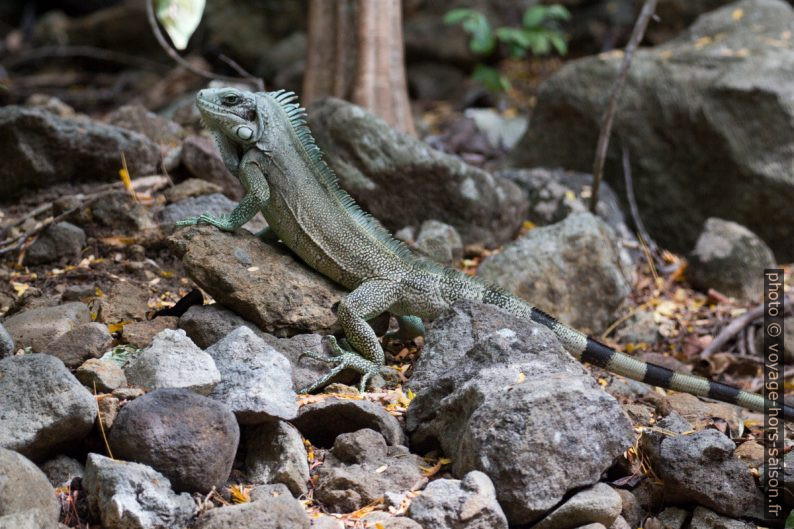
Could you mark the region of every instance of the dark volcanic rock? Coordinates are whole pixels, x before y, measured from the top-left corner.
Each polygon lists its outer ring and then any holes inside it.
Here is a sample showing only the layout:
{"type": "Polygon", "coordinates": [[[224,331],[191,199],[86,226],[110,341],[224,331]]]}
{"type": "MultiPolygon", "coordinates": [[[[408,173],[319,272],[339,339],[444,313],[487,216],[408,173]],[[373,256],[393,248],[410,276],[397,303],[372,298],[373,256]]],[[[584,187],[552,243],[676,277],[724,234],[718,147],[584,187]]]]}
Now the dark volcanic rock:
{"type": "Polygon", "coordinates": [[[68,222],[61,222],[52,225],[41,234],[30,247],[25,254],[25,263],[34,265],[49,263],[64,258],[72,260],[79,257],[86,240],[86,234],[82,229],[68,222]]]}
{"type": "Polygon", "coordinates": [[[476,243],[496,246],[508,241],[520,227],[528,208],[526,196],[512,183],[466,164],[457,158],[433,149],[423,142],[393,129],[380,119],[359,107],[335,98],[326,98],[313,104],[308,111],[309,124],[329,164],[339,177],[341,185],[355,198],[359,205],[393,231],[408,225],[419,226],[423,221],[433,219],[452,225],[466,244],[476,243]]]}
{"type": "Polygon", "coordinates": [[[0,107],[0,158],[3,162],[0,166],[0,196],[11,197],[25,191],[67,181],[116,181],[121,164],[119,153],[124,151],[130,172],[135,175],[150,174],[156,171],[160,153],[158,146],[143,135],[125,129],[82,118],[62,118],[43,109],[14,106],[0,107]]]}
{"type": "MultiPolygon", "coordinates": [[[[701,16],[685,33],[662,45],[638,50],[634,57],[616,115],[605,177],[621,195],[625,192],[621,162],[621,143],[630,152],[637,205],[651,236],[663,246],[684,253],[692,248],[704,221],[711,216],[738,222],[760,236],[773,249],[779,262],[794,260],[794,173],[790,170],[794,161],[791,139],[794,135],[794,85],[790,81],[794,65],[791,40],[783,37],[794,25],[794,8],[782,0],[741,0],[701,16]]],[[[572,60],[542,84],[528,131],[512,153],[515,165],[554,167],[590,171],[601,118],[622,59],[617,53],[572,60]]]]}
{"type": "Polygon", "coordinates": [[[332,397],[301,407],[299,415],[293,422],[303,435],[314,444],[325,447],[330,447],[339,435],[364,429],[371,429],[381,434],[390,445],[405,444],[405,436],[396,418],[385,411],[383,407],[371,402],[363,400],[340,399],[332,397]]]}
{"type": "Polygon", "coordinates": [[[234,416],[230,409],[224,404],[182,389],[159,389],[151,392],[126,404],[117,418],[110,432],[109,441],[114,456],[148,465],[170,478],[175,490],[206,493],[214,486],[221,486],[229,476],[239,441],[240,431],[234,416]]]}

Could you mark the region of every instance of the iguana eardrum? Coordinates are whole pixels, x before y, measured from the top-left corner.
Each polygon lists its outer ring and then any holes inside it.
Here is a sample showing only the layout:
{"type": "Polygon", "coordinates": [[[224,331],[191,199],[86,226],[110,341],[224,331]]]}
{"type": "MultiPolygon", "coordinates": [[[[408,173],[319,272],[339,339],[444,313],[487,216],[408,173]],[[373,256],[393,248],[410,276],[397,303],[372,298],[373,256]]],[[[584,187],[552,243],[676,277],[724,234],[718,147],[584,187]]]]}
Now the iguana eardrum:
{"type": "MultiPolygon", "coordinates": [[[[406,246],[394,239],[376,220],[361,210],[349,195],[339,187],[305,123],[305,110],[297,104],[295,94],[284,91],[253,93],[230,88],[200,90],[196,103],[218,146],[226,167],[239,178],[247,193],[231,214],[217,218],[206,214],[178,222],[178,226],[206,223],[227,231],[237,230],[260,210],[269,224],[268,233],[259,234],[281,240],[310,266],[351,291],[339,305],[338,318],[350,348],[343,348],[329,335],[334,357],[306,354],[335,365],[327,375],[302,391],[310,392],[322,387],[338,372],[349,367],[361,373],[361,390],[372,376],[386,372],[383,349],[367,320],[387,311],[398,317],[403,333],[417,335],[424,332],[420,318],[435,318],[457,300],[472,300],[492,304],[521,317],[525,317],[552,330],[568,352],[580,360],[645,383],[731,403],[757,411],[764,411],[764,397],[692,375],[682,374],[629,357],[561,323],[544,312],[499,289],[484,284],[456,270],[415,257],[406,246]]],[[[785,419],[794,419],[794,408],[785,405],[785,419]]]]}

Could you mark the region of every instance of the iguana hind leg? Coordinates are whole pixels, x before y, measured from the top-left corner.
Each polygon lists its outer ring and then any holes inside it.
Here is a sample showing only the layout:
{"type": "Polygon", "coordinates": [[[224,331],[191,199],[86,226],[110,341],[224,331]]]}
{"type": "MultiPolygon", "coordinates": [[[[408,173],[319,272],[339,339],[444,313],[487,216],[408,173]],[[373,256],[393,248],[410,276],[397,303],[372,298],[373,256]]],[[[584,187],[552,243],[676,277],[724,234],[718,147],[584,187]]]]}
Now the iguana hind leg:
{"type": "Polygon", "coordinates": [[[389,309],[388,308],[398,296],[398,285],[391,281],[375,280],[363,283],[340,302],[338,312],[339,323],[352,350],[346,350],[339,346],[333,336],[328,336],[332,349],[332,357],[326,358],[309,351],[303,354],[335,365],[331,372],[309,386],[300,390],[301,393],[313,392],[327,384],[341,369],[350,368],[362,373],[359,389],[363,393],[370,378],[384,373],[384,353],[375,333],[366,321],[389,309]]]}

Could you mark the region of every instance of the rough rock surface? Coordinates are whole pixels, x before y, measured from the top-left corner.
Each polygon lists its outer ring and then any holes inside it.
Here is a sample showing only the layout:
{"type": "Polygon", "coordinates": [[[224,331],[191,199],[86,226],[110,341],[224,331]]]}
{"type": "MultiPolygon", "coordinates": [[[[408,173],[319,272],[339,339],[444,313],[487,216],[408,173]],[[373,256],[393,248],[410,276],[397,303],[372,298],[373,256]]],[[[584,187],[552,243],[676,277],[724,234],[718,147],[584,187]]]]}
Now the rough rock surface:
{"type": "Polygon", "coordinates": [[[60,512],[60,506],[56,498],[55,492],[46,475],[34,464],[22,455],[12,450],[0,448],[0,526],[2,526],[4,517],[30,511],[39,511],[35,513],[28,513],[41,520],[47,521],[49,526],[56,526],[60,512]]]}
{"type": "Polygon", "coordinates": [[[461,238],[456,229],[448,224],[434,220],[424,221],[419,229],[415,244],[415,248],[423,255],[435,261],[448,266],[453,266],[459,262],[463,255],[463,244],[461,238]]]}
{"type": "Polygon", "coordinates": [[[64,455],[59,455],[54,458],[43,463],[40,467],[54,488],[68,482],[75,477],[83,477],[85,469],[84,465],[72,458],[64,455]]]}
{"type": "Polygon", "coordinates": [[[488,283],[496,284],[545,311],[556,316],[563,322],[584,332],[599,333],[614,321],[616,312],[630,293],[635,274],[630,257],[622,250],[611,229],[597,217],[585,212],[573,214],[557,224],[532,230],[516,241],[506,245],[501,253],[485,258],[478,269],[478,277],[488,283]]]}
{"type": "Polygon", "coordinates": [[[315,498],[333,512],[352,512],[374,501],[388,491],[410,489],[423,479],[421,468],[424,459],[410,453],[406,447],[401,445],[389,446],[381,435],[374,431],[366,428],[355,432],[341,434],[336,438],[333,448],[328,454],[323,465],[318,469],[315,490],[315,498]]]}
{"type": "Polygon", "coordinates": [[[44,109],[9,105],[0,109],[0,157],[3,161],[0,171],[0,196],[11,197],[23,191],[38,188],[65,181],[112,180],[118,178],[119,152],[125,152],[131,174],[151,174],[155,172],[159,161],[159,147],[143,135],[120,128],[83,118],[62,118],[44,109]]]}
{"type": "MultiPolygon", "coordinates": [[[[648,457],[654,470],[663,482],[665,498],[671,502],[694,502],[727,516],[762,518],[763,497],[746,465],[734,457],[735,444],[726,436],[713,428],[686,435],[675,435],[667,437],[660,433],[651,433],[641,438],[641,448],[648,457]]],[[[674,427],[660,420],[659,426],[675,432],[682,432],[688,429],[689,424],[680,419],[680,424],[674,427]]],[[[670,419],[679,416],[673,413],[664,420],[670,419]]]]}
{"type": "Polygon", "coordinates": [[[110,432],[108,439],[115,457],[149,465],[169,478],[175,490],[206,493],[214,486],[221,487],[229,476],[240,437],[239,428],[231,411],[226,405],[183,389],[159,389],[151,392],[126,404],[119,414],[110,432]]]}
{"type": "Polygon", "coordinates": [[[591,523],[599,523],[606,527],[611,527],[620,514],[622,507],[622,501],[620,495],[608,485],[603,483],[598,483],[593,486],[577,493],[533,527],[533,529],[571,529],[591,523]]]}
{"type": "Polygon", "coordinates": [[[120,281],[114,283],[105,296],[97,299],[95,305],[98,320],[102,321],[107,324],[118,323],[126,323],[145,319],[148,308],[149,290],[129,281],[120,281]]]}
{"type": "MultiPolygon", "coordinates": [[[[794,135],[794,88],[789,77],[794,65],[791,41],[782,39],[794,22],[794,8],[782,0],[741,0],[701,16],[685,33],[662,45],[638,50],[633,60],[615,118],[612,141],[604,177],[623,195],[624,191],[620,144],[630,151],[636,202],[651,236],[662,246],[684,253],[692,248],[703,222],[710,216],[740,222],[767,242],[782,263],[794,259],[794,211],[791,207],[794,179],[790,169],[794,156],[789,139],[794,135]],[[775,222],[769,222],[769,211],[775,211],[775,222]],[[744,15],[735,19],[737,9],[744,15]]],[[[616,53],[570,61],[541,85],[528,132],[512,152],[517,166],[563,167],[580,171],[590,171],[601,117],[623,58],[616,53]]]]}
{"type": "Polygon", "coordinates": [[[151,346],[140,353],[124,371],[129,383],[146,389],[167,388],[185,388],[202,395],[208,395],[221,380],[221,375],[212,357],[194,344],[181,329],[175,330],[166,329],[156,336],[151,346]]]}
{"type": "Polygon", "coordinates": [[[0,447],[15,450],[36,461],[43,459],[55,451],[83,438],[90,432],[97,414],[94,397],[66,368],[62,362],[55,357],[43,353],[9,357],[0,361],[0,447]]]}
{"type": "Polygon", "coordinates": [[[181,256],[188,274],[216,300],[267,332],[282,336],[308,332],[330,333],[337,329],[336,317],[331,308],[346,294],[343,290],[296,260],[295,256],[282,246],[264,244],[252,234],[242,231],[233,234],[222,232],[211,226],[198,226],[179,230],[170,239],[177,254],[181,256]]]}
{"type": "Polygon", "coordinates": [[[128,104],[119,107],[109,114],[106,119],[109,124],[142,134],[154,142],[164,147],[178,147],[185,133],[184,129],[178,124],[173,121],[152,112],[140,104],[128,104]]]}
{"type": "MultiPolygon", "coordinates": [[[[226,336],[241,325],[247,327],[289,360],[292,366],[293,386],[296,390],[310,385],[328,372],[328,364],[305,356],[301,357],[302,352],[309,351],[330,356],[328,345],[320,334],[301,334],[288,338],[280,338],[262,331],[256,325],[218,304],[193,306],[180,318],[179,325],[196,344],[203,348],[209,347],[226,336]]],[[[352,383],[357,380],[358,374],[352,370],[344,370],[334,377],[333,382],[352,383]]]]}
{"type": "Polygon", "coordinates": [[[88,388],[92,390],[95,388],[97,392],[111,392],[114,390],[127,385],[127,381],[123,370],[115,362],[96,359],[93,358],[88,360],[75,370],[75,375],[80,382],[88,388]]]}
{"type": "Polygon", "coordinates": [[[471,471],[462,480],[446,479],[437,479],[427,485],[420,496],[413,499],[407,512],[407,516],[419,523],[425,529],[451,529],[462,527],[469,529],[507,529],[507,520],[496,498],[496,492],[490,479],[483,472],[471,471]]]}
{"type": "Polygon", "coordinates": [[[72,302],[52,307],[43,307],[30,309],[12,316],[5,320],[3,324],[15,343],[17,348],[31,347],[35,352],[47,352],[47,346],[52,342],[77,326],[91,321],[89,309],[84,303],[72,302]]]}
{"type": "Polygon", "coordinates": [[[4,357],[13,355],[15,352],[15,345],[13,339],[4,326],[0,322],[0,359],[4,358],[4,357]]]}
{"type": "Polygon", "coordinates": [[[492,306],[461,302],[433,322],[427,335],[423,353],[417,362],[409,385],[416,395],[406,413],[406,426],[415,449],[421,450],[438,444],[453,461],[453,474],[460,477],[473,470],[481,470],[494,482],[499,501],[512,525],[535,522],[561,501],[568,491],[597,482],[601,475],[634,440],[630,423],[615,400],[600,389],[593,378],[566,352],[548,329],[512,316],[492,306]]]}
{"type": "Polygon", "coordinates": [[[340,178],[340,183],[356,200],[360,206],[394,231],[408,225],[418,226],[425,220],[435,219],[456,227],[465,244],[479,243],[494,247],[508,241],[519,228],[527,210],[526,196],[514,184],[466,164],[457,158],[433,149],[423,142],[393,129],[380,119],[359,107],[335,98],[326,98],[313,103],[308,110],[309,125],[330,166],[340,178]]]}
{"type": "Polygon", "coordinates": [[[68,331],[46,346],[46,352],[61,359],[67,367],[73,369],[79,366],[88,359],[94,359],[99,357],[107,351],[113,343],[113,337],[105,324],[94,322],[79,325],[68,331]]]}
{"type": "Polygon", "coordinates": [[[194,513],[194,502],[188,493],[177,494],[173,492],[168,478],[144,464],[109,459],[101,455],[92,453],[88,456],[83,486],[88,495],[89,506],[92,512],[98,516],[104,526],[123,529],[160,529],[182,527],[187,525],[194,513]]]}
{"type": "Polygon", "coordinates": [[[743,301],[760,301],[763,295],[764,281],[763,269],[776,267],[774,255],[767,245],[753,233],[737,223],[716,218],[708,218],[694,248],[688,256],[688,266],[686,270],[686,276],[695,287],[707,291],[710,287],[723,294],[735,297],[743,301]]]}
{"type": "Polygon", "coordinates": [[[122,336],[123,342],[142,349],[149,347],[156,336],[165,329],[176,329],[178,324],[178,318],[174,316],[160,316],[151,320],[136,322],[132,322],[125,325],[122,330],[122,336]]]}
{"type": "Polygon", "coordinates": [[[221,375],[221,381],[211,393],[210,397],[225,403],[232,409],[241,424],[254,424],[281,419],[288,420],[295,418],[298,412],[297,397],[292,386],[291,366],[287,359],[267,344],[247,327],[240,327],[228,335],[222,340],[207,349],[207,353],[213,357],[221,375]]]}
{"type": "Polygon", "coordinates": [[[59,260],[63,257],[72,260],[79,257],[86,240],[86,234],[81,228],[68,222],[61,222],[52,225],[39,235],[25,254],[25,264],[35,265],[48,263],[59,260]]]}
{"type": "Polygon", "coordinates": [[[690,522],[689,529],[754,529],[757,527],[755,524],[739,520],[729,518],[721,516],[714,512],[701,506],[697,506],[694,511],[690,522]]]}
{"type": "Polygon", "coordinates": [[[187,198],[195,197],[205,195],[209,195],[223,192],[222,188],[216,184],[199,178],[189,178],[172,187],[167,188],[163,193],[169,203],[175,203],[187,198]]]}
{"type": "Polygon", "coordinates": [[[290,424],[282,421],[278,421],[253,426],[244,432],[246,452],[245,465],[248,478],[252,483],[282,483],[287,486],[292,494],[297,497],[308,492],[309,469],[306,449],[299,431],[290,424]]]}
{"type": "Polygon", "coordinates": [[[199,519],[196,529],[231,529],[250,528],[273,529],[309,529],[312,525],[309,517],[300,502],[291,497],[288,492],[275,497],[265,495],[251,502],[232,506],[213,509],[203,515],[199,519]]]}
{"type": "Polygon", "coordinates": [[[221,187],[227,196],[236,200],[242,198],[244,191],[239,180],[227,170],[211,138],[200,136],[189,136],[183,141],[181,162],[188,172],[197,178],[211,182],[221,187]]]}
{"type": "Polygon", "coordinates": [[[301,407],[298,417],[292,422],[301,432],[308,439],[315,445],[325,447],[331,447],[336,439],[340,434],[358,431],[365,428],[373,430],[382,435],[390,445],[400,445],[405,444],[405,436],[397,419],[382,407],[370,401],[345,399],[331,397],[301,407]]]}

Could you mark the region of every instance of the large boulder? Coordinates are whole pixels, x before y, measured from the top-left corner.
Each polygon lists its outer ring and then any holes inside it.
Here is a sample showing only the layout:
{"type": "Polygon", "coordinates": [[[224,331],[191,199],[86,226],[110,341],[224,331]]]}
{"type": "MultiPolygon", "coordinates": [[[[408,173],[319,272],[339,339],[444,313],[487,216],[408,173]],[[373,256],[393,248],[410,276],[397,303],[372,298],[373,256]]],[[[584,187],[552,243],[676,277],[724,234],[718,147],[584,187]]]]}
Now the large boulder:
{"type": "MultiPolygon", "coordinates": [[[[631,155],[634,188],[640,213],[651,236],[663,245],[682,253],[691,249],[706,218],[718,217],[743,224],[767,242],[781,262],[794,259],[794,208],[794,173],[790,170],[794,161],[794,104],[794,85],[790,81],[794,68],[791,40],[784,37],[794,24],[794,9],[782,0],[742,0],[702,16],[683,34],[666,44],[636,52],[617,110],[605,177],[621,195],[625,193],[621,163],[621,144],[631,155]]],[[[512,153],[513,163],[523,166],[558,166],[581,171],[590,170],[602,115],[623,56],[613,53],[569,62],[542,85],[528,132],[512,153]]]]}
{"type": "Polygon", "coordinates": [[[511,315],[492,306],[461,302],[434,321],[428,332],[422,355],[417,362],[409,385],[416,395],[407,410],[406,427],[411,434],[412,446],[419,451],[439,445],[452,460],[452,473],[458,477],[479,469],[493,481],[499,502],[511,524],[520,525],[536,521],[557,504],[572,490],[596,483],[601,475],[634,440],[631,424],[616,401],[604,392],[582,366],[566,353],[552,333],[546,328],[511,315]]]}
{"type": "Polygon", "coordinates": [[[97,414],[95,398],[68,370],[60,360],[53,356],[38,353],[10,357],[0,360],[0,447],[12,449],[36,461],[41,460],[74,442],[81,440],[90,432],[97,414]]]}
{"type": "Polygon", "coordinates": [[[0,107],[0,158],[3,162],[0,166],[0,195],[10,197],[25,191],[63,182],[99,180],[104,181],[115,180],[121,167],[120,152],[124,152],[131,174],[152,174],[157,168],[160,152],[156,144],[141,134],[84,118],[62,118],[41,108],[13,106],[0,107]]]}
{"type": "Polygon", "coordinates": [[[60,512],[60,506],[54,490],[47,477],[36,465],[20,454],[14,451],[0,448],[0,528],[7,517],[18,516],[24,513],[46,523],[41,527],[54,527],[57,523],[60,512]]]}
{"type": "Polygon", "coordinates": [[[89,309],[85,304],[78,302],[70,302],[58,306],[29,309],[14,315],[5,320],[4,325],[17,348],[31,347],[35,352],[47,352],[49,345],[80,325],[89,323],[91,319],[89,309]]]}
{"type": "Polygon", "coordinates": [[[285,336],[308,332],[330,333],[337,329],[337,318],[331,308],[346,294],[342,289],[301,263],[284,246],[264,244],[253,235],[243,230],[233,233],[223,232],[212,226],[194,226],[177,231],[170,240],[177,254],[181,256],[186,269],[191,278],[217,301],[267,332],[285,336]]]}
{"type": "Polygon", "coordinates": [[[311,105],[308,111],[309,125],[329,164],[339,177],[340,185],[348,191],[362,207],[394,232],[407,224],[417,227],[427,220],[434,219],[453,226],[466,244],[479,243],[489,246],[497,246],[509,240],[520,227],[528,208],[526,196],[513,183],[466,164],[456,157],[437,151],[413,137],[394,130],[379,118],[357,106],[335,98],[326,98],[311,105]]]}

